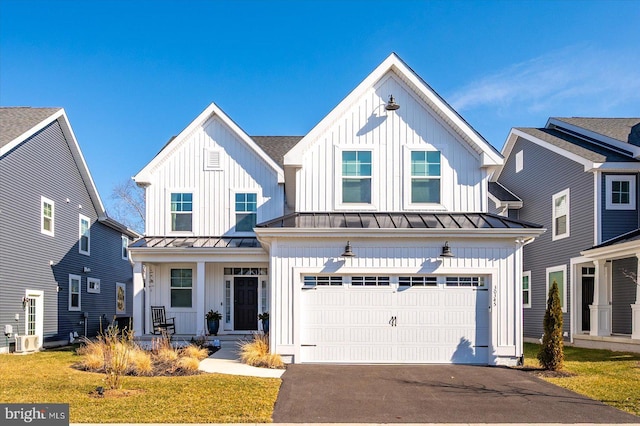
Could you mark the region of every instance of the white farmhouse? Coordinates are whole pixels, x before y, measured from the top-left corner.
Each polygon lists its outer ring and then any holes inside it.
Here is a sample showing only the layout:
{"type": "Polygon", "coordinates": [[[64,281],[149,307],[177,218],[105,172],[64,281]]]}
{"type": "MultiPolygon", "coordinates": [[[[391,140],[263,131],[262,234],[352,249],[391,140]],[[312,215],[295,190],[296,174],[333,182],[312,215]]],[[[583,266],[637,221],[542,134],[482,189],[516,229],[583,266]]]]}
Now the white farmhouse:
{"type": "Polygon", "coordinates": [[[134,178],[147,194],[147,234],[130,247],[134,265],[134,324],[137,335],[152,333],[150,306],[164,306],[168,316],[175,317],[177,334],[193,335],[205,332],[205,312],[212,310],[222,313],[220,334],[245,333],[259,329],[258,313],[270,312],[270,347],[290,362],[377,363],[463,363],[497,365],[515,365],[522,356],[522,247],[544,231],[541,227],[488,213],[488,182],[492,171],[503,163],[502,156],[396,55],[392,54],[304,137],[250,137],[213,103],[172,141],[134,178]]]}

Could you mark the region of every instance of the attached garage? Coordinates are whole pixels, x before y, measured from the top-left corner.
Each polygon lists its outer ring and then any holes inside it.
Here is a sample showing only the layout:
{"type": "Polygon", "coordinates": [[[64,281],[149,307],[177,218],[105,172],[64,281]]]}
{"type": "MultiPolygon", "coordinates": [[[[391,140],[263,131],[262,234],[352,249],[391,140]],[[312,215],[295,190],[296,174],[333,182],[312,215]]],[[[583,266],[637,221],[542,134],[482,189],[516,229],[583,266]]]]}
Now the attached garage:
{"type": "Polygon", "coordinates": [[[393,276],[303,276],[304,286],[301,295],[301,362],[366,363],[457,363],[488,364],[489,324],[489,303],[486,277],[404,276],[393,276]]]}

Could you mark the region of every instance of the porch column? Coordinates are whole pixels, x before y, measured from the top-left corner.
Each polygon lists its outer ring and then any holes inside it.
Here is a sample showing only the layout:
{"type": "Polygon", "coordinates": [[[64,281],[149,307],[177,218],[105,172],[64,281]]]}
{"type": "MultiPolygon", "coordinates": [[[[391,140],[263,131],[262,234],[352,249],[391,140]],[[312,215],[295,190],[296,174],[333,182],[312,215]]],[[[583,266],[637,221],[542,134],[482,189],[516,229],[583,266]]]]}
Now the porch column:
{"type": "Polygon", "coordinates": [[[196,283],[196,329],[197,335],[205,335],[205,262],[197,262],[196,283]]]}
{"type": "Polygon", "coordinates": [[[640,253],[636,253],[637,266],[636,271],[636,297],[635,304],[631,304],[632,312],[632,339],[636,339],[640,340],[640,280],[640,253]]]}
{"type": "Polygon", "coordinates": [[[595,261],[596,269],[595,283],[593,304],[590,307],[590,335],[595,336],[611,336],[611,304],[609,294],[610,278],[609,263],[601,259],[595,261]]]}
{"type": "Polygon", "coordinates": [[[142,336],[144,333],[145,316],[144,307],[144,287],[143,266],[142,262],[135,262],[133,266],[133,305],[132,309],[133,315],[133,321],[134,335],[138,337],[142,336]]]}

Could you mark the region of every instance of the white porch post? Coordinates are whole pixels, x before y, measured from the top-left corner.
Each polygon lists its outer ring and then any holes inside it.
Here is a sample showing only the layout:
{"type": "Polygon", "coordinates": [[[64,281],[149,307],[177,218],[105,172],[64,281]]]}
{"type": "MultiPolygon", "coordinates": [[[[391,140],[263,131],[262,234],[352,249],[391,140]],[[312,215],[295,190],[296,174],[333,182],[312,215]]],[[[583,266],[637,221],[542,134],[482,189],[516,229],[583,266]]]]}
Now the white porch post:
{"type": "Polygon", "coordinates": [[[197,262],[196,283],[196,329],[197,335],[205,335],[205,262],[197,262]]]}
{"type": "Polygon", "coordinates": [[[133,319],[134,335],[139,337],[144,334],[145,315],[144,308],[144,287],[143,266],[142,262],[135,262],[133,266],[133,319]]]}
{"type": "Polygon", "coordinates": [[[635,304],[631,304],[632,312],[632,339],[640,339],[640,275],[640,253],[636,253],[637,264],[636,273],[636,297],[635,304]]]}
{"type": "Polygon", "coordinates": [[[611,336],[611,307],[609,295],[610,275],[609,267],[605,260],[600,259],[595,261],[596,269],[594,296],[593,303],[590,307],[590,335],[595,336],[611,336]]]}

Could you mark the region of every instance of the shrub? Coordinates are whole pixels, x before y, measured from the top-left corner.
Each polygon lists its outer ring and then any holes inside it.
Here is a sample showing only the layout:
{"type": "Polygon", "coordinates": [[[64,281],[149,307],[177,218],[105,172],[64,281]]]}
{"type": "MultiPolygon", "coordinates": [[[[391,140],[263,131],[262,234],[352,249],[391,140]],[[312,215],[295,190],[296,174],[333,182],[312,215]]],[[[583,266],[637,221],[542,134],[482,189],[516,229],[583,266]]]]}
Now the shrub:
{"type": "Polygon", "coordinates": [[[274,354],[270,353],[269,342],[269,336],[262,334],[254,334],[253,339],[248,341],[241,342],[239,346],[241,361],[249,365],[260,367],[275,368],[283,368],[284,364],[279,354],[274,354]]]}
{"type": "Polygon", "coordinates": [[[543,323],[544,327],[544,333],[541,347],[537,355],[537,357],[542,367],[548,370],[556,371],[562,368],[564,359],[563,338],[563,317],[557,282],[554,280],[550,289],[543,323]]]}

